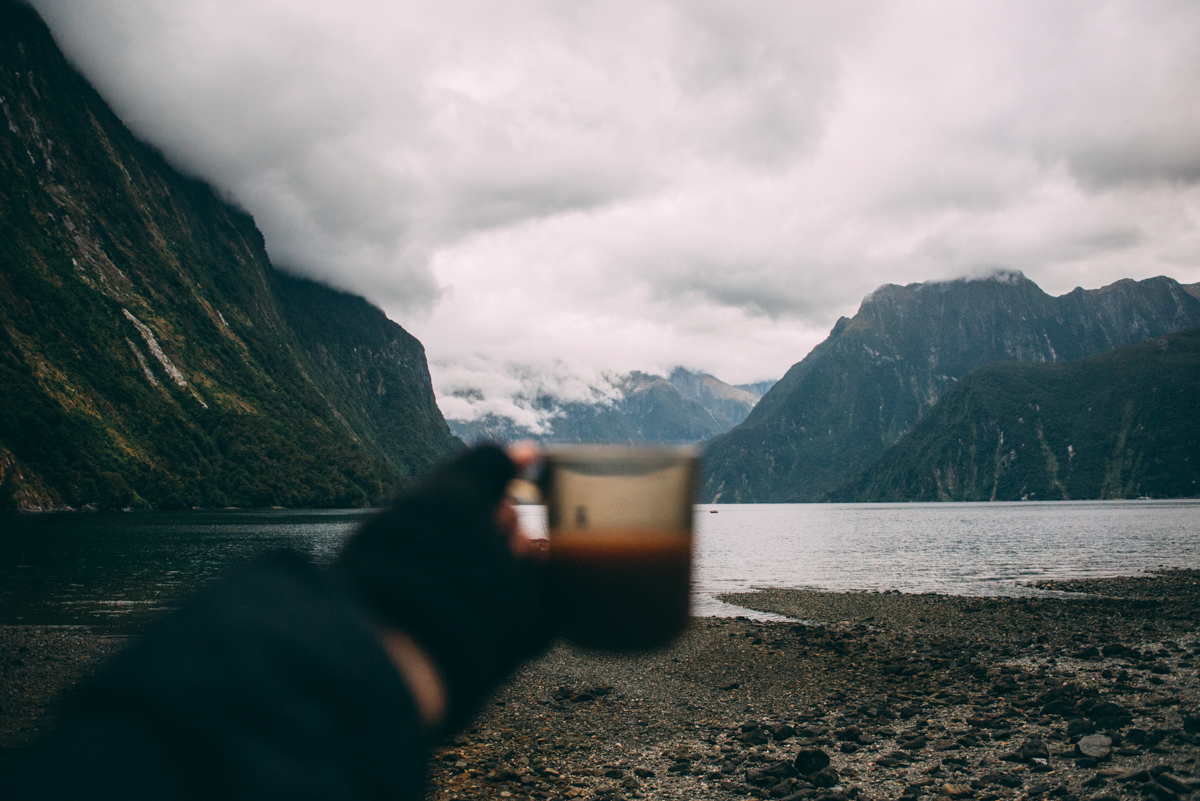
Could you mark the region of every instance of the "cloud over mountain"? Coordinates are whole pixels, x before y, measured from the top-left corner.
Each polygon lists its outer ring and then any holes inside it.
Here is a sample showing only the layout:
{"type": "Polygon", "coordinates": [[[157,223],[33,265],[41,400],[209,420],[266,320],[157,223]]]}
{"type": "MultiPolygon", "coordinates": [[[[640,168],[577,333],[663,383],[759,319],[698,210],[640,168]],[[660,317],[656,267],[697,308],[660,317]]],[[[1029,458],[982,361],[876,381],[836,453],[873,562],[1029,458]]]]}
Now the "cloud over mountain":
{"type": "Polygon", "coordinates": [[[213,0],[176,5],[139,0],[34,0],[64,48],[136,132],[255,214],[273,260],[287,269],[362,293],[380,304],[425,342],[440,391],[469,385],[504,402],[506,386],[549,384],[576,393],[606,370],[664,372],[679,363],[736,383],[779,376],[877,285],[979,274],[998,266],[1021,270],[1052,293],[1163,273],[1189,283],[1200,276],[1200,8],[1189,2],[1036,3],[858,2],[823,4],[666,1],[564,4],[547,0],[418,3],[213,0]]]}

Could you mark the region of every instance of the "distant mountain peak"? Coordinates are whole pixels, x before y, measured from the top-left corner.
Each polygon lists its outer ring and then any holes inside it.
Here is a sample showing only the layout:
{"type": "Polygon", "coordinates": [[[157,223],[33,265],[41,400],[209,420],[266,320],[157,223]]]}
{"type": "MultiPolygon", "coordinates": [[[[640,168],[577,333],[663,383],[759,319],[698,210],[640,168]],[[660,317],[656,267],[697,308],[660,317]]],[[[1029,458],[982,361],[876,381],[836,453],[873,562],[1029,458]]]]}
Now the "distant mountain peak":
{"type": "Polygon", "coordinates": [[[977,280],[991,281],[1002,284],[1008,284],[1035,283],[1027,278],[1022,271],[1005,268],[996,268],[988,274],[977,280]]]}
{"type": "Polygon", "coordinates": [[[911,288],[931,288],[955,286],[977,283],[993,283],[1003,285],[1031,285],[1036,287],[1036,284],[1021,271],[1016,269],[1000,267],[996,267],[989,270],[978,273],[947,279],[936,279],[908,285],[911,288]]]}
{"type": "Polygon", "coordinates": [[[666,376],[636,371],[623,375],[607,375],[605,387],[597,387],[592,402],[577,400],[569,401],[547,394],[530,401],[530,405],[545,417],[545,424],[537,430],[496,414],[485,415],[473,420],[449,420],[452,431],[468,443],[483,441],[510,441],[527,438],[547,443],[582,442],[634,443],[641,442],[691,443],[706,440],[729,429],[744,419],[762,395],[751,388],[732,386],[708,374],[677,367],[666,376]]]}
{"type": "Polygon", "coordinates": [[[687,396],[703,404],[725,401],[753,406],[761,396],[746,389],[731,385],[721,381],[710,374],[693,372],[681,367],[675,367],[666,379],[687,396]]]}
{"type": "Polygon", "coordinates": [[[972,284],[993,284],[1026,288],[1032,287],[1041,293],[1041,289],[1021,271],[1007,268],[996,268],[982,275],[970,275],[947,279],[938,279],[901,285],[889,283],[881,285],[866,296],[860,306],[860,312],[869,305],[895,303],[907,301],[928,292],[941,292],[961,288],[969,289],[972,284]]]}

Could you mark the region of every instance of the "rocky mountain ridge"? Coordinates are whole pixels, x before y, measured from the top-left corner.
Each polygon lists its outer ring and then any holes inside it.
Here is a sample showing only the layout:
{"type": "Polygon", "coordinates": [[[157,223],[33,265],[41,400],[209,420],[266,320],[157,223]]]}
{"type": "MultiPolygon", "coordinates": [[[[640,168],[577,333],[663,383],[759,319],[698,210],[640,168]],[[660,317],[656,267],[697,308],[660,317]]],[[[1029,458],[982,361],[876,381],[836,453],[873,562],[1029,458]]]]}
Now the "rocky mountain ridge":
{"type": "Polygon", "coordinates": [[[636,371],[610,380],[609,397],[595,402],[564,401],[549,395],[535,398],[530,405],[548,417],[545,430],[537,431],[494,415],[471,421],[449,420],[451,430],[466,442],[533,440],[543,443],[662,443],[685,444],[704,441],[728,430],[745,418],[761,396],[751,391],[727,384],[708,374],[694,372],[678,367],[666,377],[636,371]]]}
{"type": "Polygon", "coordinates": [[[958,380],[974,370],[1001,361],[1069,362],[1200,324],[1200,301],[1190,289],[1167,277],[1120,281],[1096,290],[1077,289],[1060,297],[1049,296],[1020,272],[1001,271],[985,278],[881,287],[866,297],[854,319],[840,318],[827,339],[796,365],[767,393],[743,423],[708,444],[700,497],[711,502],[793,502],[822,500],[899,440],[958,380]]]}

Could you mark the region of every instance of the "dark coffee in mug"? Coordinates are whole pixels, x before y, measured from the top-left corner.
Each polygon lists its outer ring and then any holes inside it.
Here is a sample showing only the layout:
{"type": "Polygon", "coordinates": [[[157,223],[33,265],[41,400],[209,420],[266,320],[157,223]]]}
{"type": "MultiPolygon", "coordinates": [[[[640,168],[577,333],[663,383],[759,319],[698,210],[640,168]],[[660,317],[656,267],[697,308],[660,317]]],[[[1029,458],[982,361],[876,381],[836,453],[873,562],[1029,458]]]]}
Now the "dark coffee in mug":
{"type": "Polygon", "coordinates": [[[698,460],[693,450],[596,446],[554,449],[548,453],[542,483],[549,514],[549,553],[555,603],[567,637],[579,645],[614,650],[643,649],[667,644],[683,630],[689,619],[693,536],[692,515],[698,460]]]}

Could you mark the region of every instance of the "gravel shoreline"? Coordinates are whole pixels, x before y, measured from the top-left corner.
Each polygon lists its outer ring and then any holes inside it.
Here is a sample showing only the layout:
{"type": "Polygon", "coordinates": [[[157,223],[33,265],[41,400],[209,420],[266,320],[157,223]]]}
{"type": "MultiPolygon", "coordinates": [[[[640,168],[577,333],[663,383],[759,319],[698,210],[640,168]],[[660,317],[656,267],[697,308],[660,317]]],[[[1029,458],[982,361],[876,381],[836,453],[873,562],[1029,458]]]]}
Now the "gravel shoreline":
{"type": "MultiPolygon", "coordinates": [[[[786,615],[804,623],[700,618],[671,649],[632,657],[587,653],[562,644],[512,678],[468,728],[434,751],[430,799],[727,799],[752,797],[786,799],[1051,799],[1200,798],[1200,721],[1199,571],[1169,570],[1152,576],[1044,583],[1055,597],[1014,598],[773,590],[722,597],[745,608],[786,615]]],[[[52,725],[54,700],[120,645],[122,638],[93,636],[78,628],[9,627],[0,630],[0,747],[20,747],[52,725]]]]}
{"type": "Polygon", "coordinates": [[[716,799],[749,797],[838,801],[845,799],[1114,799],[1148,797],[1164,801],[1194,793],[1200,753],[1200,638],[1197,630],[1200,572],[1172,570],[1154,576],[1045,583],[1058,597],[1014,598],[770,590],[721,597],[732,604],[804,620],[805,624],[700,618],[673,649],[634,658],[589,654],[563,644],[513,677],[472,727],[434,754],[432,799],[716,799]]]}
{"type": "Polygon", "coordinates": [[[4,625],[0,628],[0,755],[25,747],[53,728],[59,705],[75,686],[90,676],[104,660],[124,646],[130,637],[115,635],[95,635],[87,626],[40,626],[4,625]]]}

